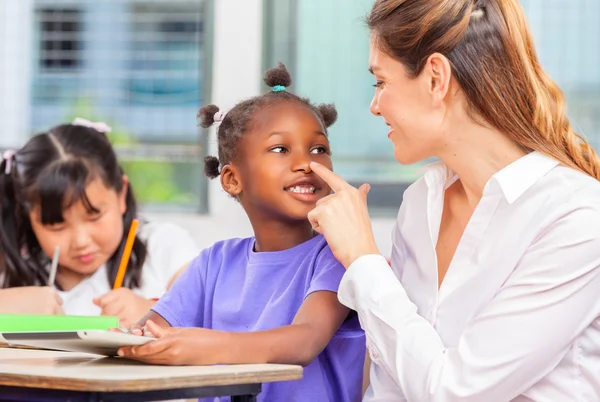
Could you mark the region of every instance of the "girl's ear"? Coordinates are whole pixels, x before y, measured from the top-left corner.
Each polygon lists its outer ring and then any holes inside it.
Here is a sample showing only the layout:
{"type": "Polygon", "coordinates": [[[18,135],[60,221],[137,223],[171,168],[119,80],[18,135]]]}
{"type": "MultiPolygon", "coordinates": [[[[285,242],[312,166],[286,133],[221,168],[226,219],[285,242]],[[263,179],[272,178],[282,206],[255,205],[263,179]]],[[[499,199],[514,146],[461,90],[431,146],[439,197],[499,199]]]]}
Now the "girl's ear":
{"type": "Polygon", "coordinates": [[[123,183],[123,187],[120,194],[119,195],[119,202],[120,212],[122,215],[126,213],[127,207],[127,203],[126,203],[128,191],[129,191],[129,180],[126,174],[122,176],[123,183]]]}
{"type": "Polygon", "coordinates": [[[220,179],[222,187],[226,192],[234,197],[236,197],[240,195],[242,191],[242,184],[240,179],[239,174],[235,166],[231,164],[228,164],[222,167],[220,175],[220,179]]]}

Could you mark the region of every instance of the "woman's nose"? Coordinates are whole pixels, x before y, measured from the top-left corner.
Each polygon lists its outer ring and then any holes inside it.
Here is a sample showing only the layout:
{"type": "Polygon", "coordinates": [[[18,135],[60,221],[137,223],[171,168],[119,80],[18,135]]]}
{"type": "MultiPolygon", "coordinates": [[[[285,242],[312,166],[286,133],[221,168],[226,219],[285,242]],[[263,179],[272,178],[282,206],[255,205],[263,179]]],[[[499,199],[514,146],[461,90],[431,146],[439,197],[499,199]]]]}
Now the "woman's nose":
{"type": "Polygon", "coordinates": [[[373,115],[380,116],[379,105],[377,93],[374,95],[370,104],[370,111],[373,115]]]}

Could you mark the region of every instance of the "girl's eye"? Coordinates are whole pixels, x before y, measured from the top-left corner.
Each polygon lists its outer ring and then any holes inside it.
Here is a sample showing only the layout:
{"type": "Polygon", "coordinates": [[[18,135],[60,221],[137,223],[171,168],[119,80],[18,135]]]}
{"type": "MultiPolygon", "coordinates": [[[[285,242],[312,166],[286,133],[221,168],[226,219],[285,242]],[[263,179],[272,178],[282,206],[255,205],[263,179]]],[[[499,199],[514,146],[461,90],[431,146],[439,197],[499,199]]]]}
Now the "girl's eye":
{"type": "Polygon", "coordinates": [[[279,153],[283,153],[287,152],[287,150],[286,148],[282,146],[277,146],[279,147],[275,147],[270,150],[272,152],[279,153]]]}
{"type": "Polygon", "coordinates": [[[312,150],[311,149],[311,154],[328,154],[328,149],[324,146],[321,146],[317,147],[312,150]]]}
{"type": "Polygon", "coordinates": [[[95,213],[97,214],[93,214],[90,216],[90,220],[94,222],[100,220],[100,218],[105,214],[101,213],[95,213]]]}
{"type": "Polygon", "coordinates": [[[65,228],[65,226],[63,225],[45,225],[46,229],[52,232],[59,232],[64,230],[65,228]]]}

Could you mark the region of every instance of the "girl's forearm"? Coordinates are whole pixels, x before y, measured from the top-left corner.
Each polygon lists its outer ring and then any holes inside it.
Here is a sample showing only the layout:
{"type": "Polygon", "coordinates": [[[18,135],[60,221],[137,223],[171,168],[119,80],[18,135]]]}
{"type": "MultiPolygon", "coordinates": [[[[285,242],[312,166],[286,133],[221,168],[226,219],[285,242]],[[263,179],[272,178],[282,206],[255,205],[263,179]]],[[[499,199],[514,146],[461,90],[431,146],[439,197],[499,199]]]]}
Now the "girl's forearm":
{"type": "Polygon", "coordinates": [[[219,359],[224,364],[276,363],[283,364],[295,364],[305,366],[311,363],[327,344],[327,340],[319,340],[315,333],[315,329],[307,325],[297,324],[264,331],[243,333],[221,332],[218,337],[216,348],[224,353],[219,359]]]}

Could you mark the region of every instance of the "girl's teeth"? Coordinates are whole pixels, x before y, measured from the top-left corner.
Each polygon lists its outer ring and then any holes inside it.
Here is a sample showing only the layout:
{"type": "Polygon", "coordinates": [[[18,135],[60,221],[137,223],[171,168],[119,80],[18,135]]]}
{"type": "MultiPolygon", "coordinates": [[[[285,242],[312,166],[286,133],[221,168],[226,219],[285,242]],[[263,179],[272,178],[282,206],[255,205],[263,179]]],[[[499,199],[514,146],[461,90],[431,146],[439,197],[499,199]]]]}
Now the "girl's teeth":
{"type": "Polygon", "coordinates": [[[288,191],[296,193],[313,193],[315,192],[315,188],[312,186],[308,187],[304,187],[296,186],[288,189],[288,191]]]}

